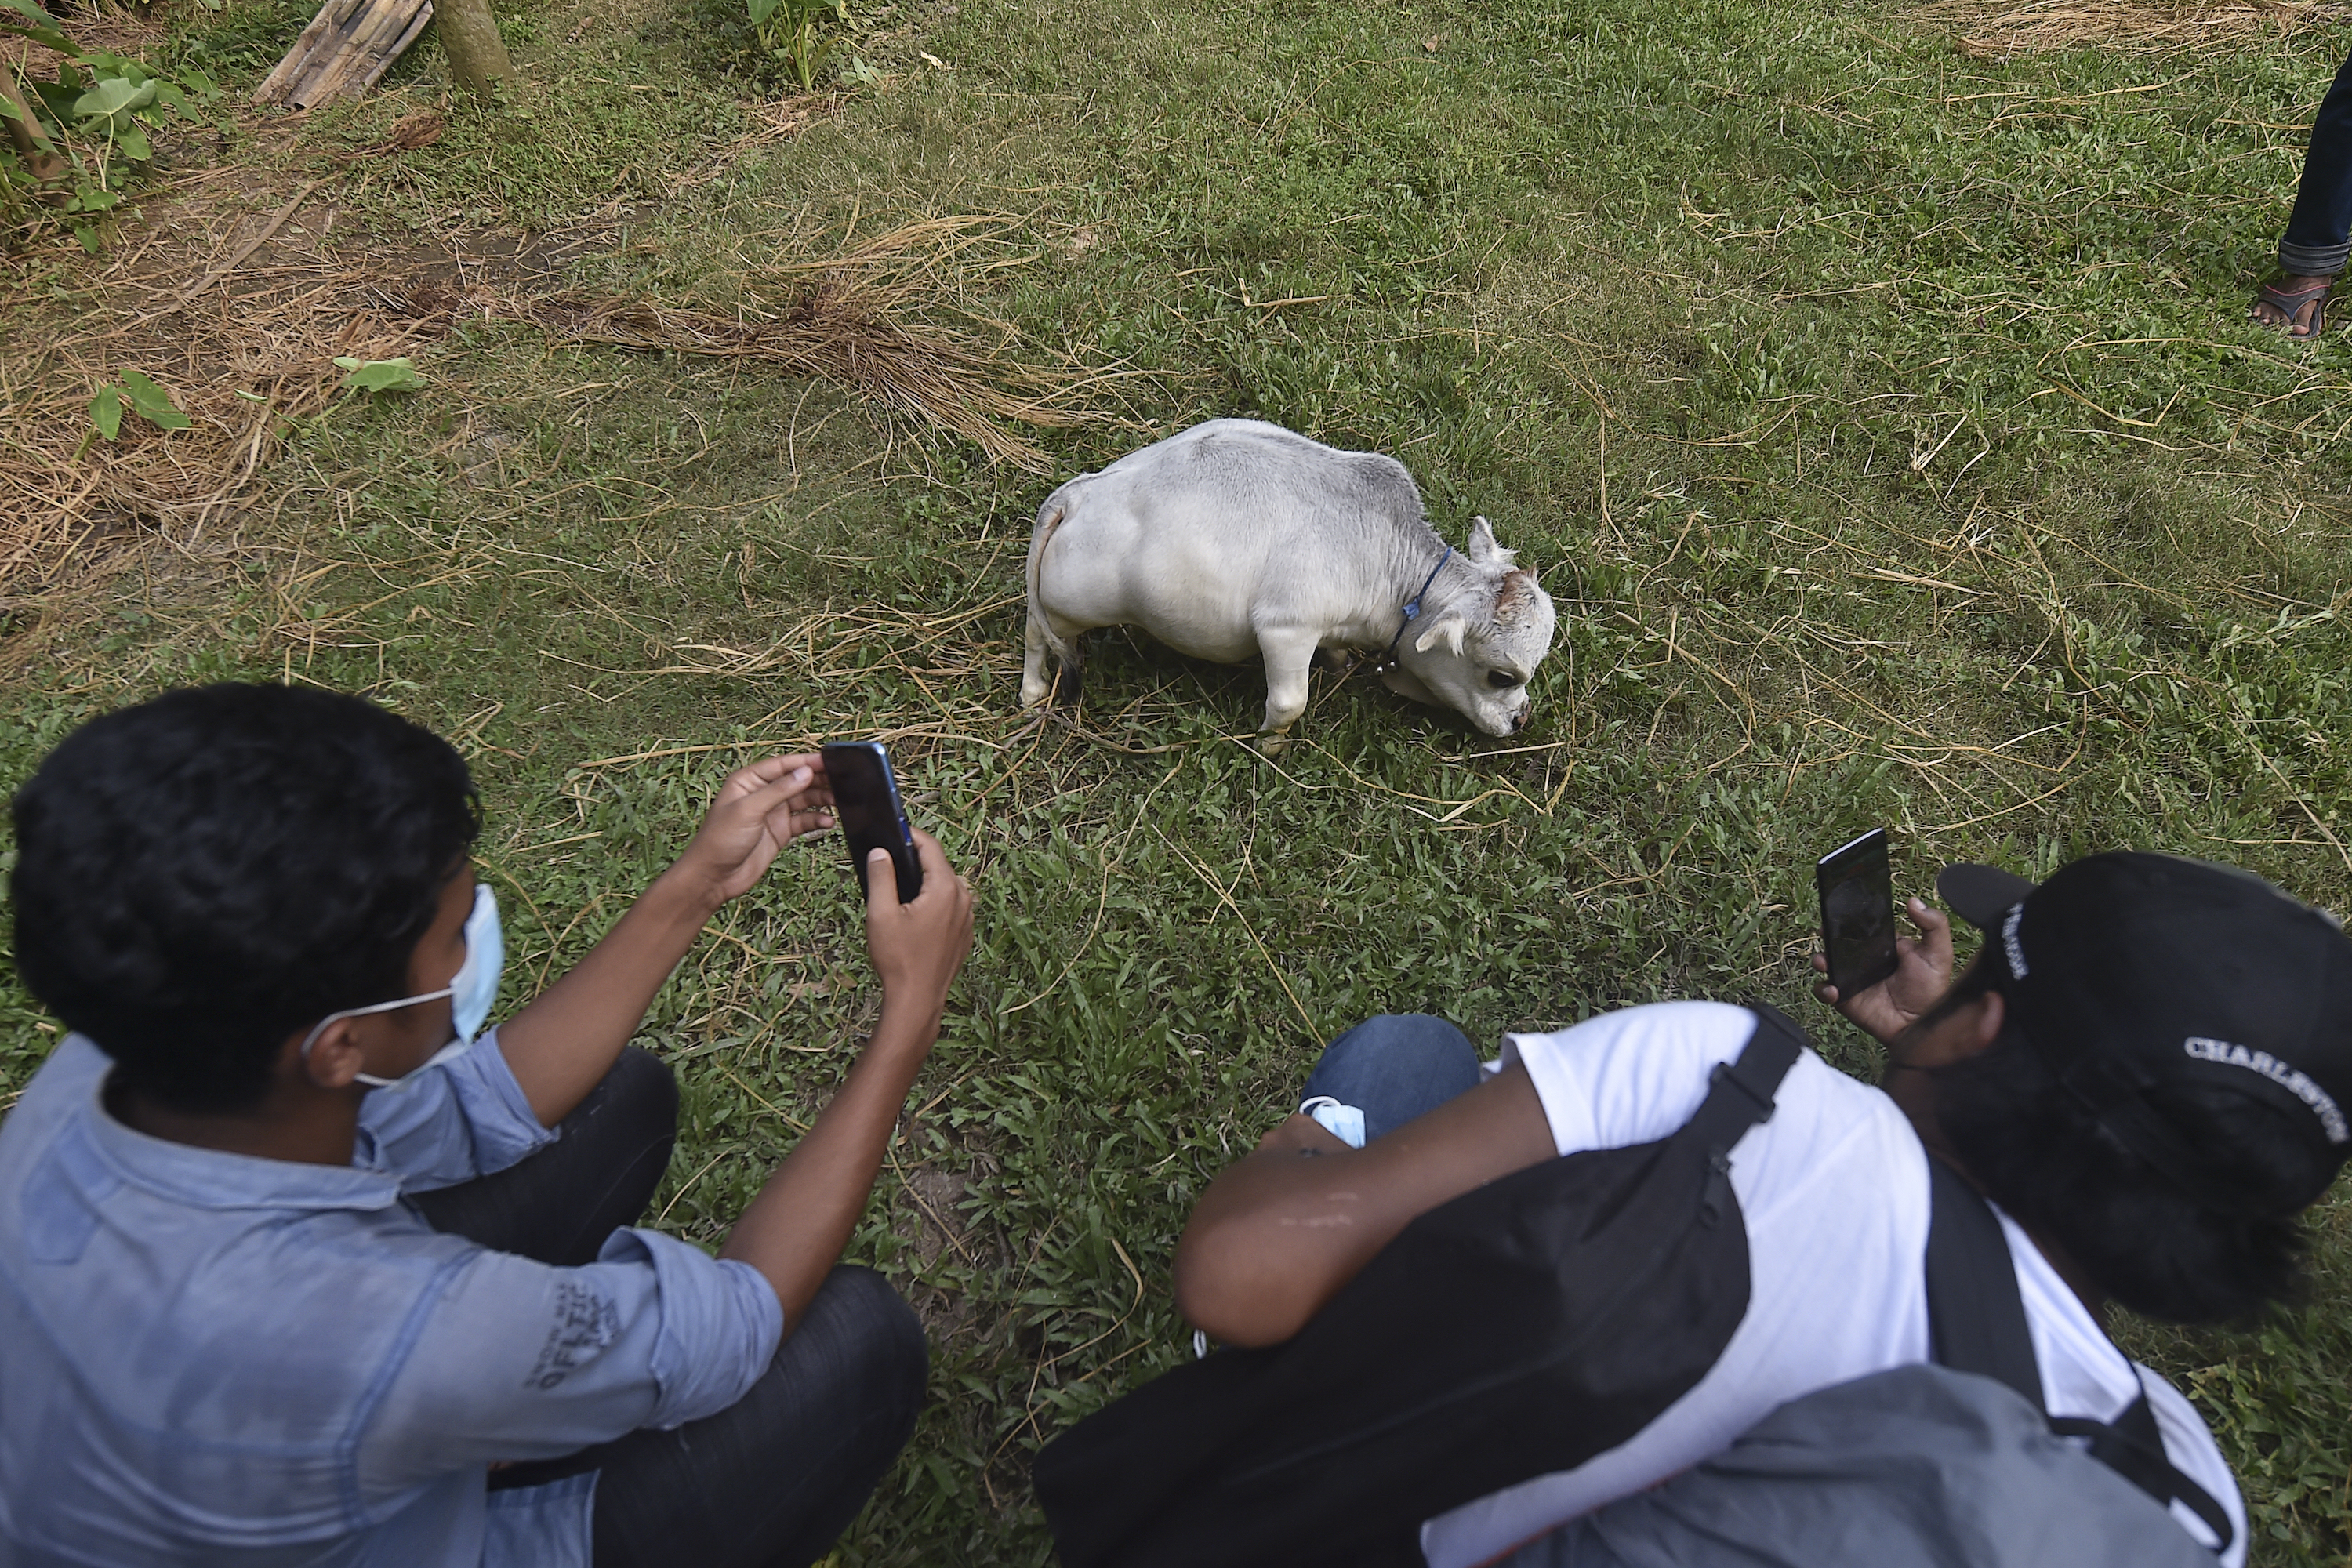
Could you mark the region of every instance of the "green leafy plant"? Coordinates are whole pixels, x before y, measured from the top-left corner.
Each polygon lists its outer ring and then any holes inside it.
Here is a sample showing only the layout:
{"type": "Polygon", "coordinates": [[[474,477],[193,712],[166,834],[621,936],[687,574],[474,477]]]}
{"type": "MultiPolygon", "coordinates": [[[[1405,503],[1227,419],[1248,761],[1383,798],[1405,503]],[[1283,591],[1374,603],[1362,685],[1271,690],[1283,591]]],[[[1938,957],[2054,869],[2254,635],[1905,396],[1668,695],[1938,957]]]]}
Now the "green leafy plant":
{"type": "Polygon", "coordinates": [[[846,0],[747,0],[748,16],[761,48],[785,68],[804,90],[813,90],[816,75],[835,47],[836,40],[819,32],[824,22],[849,26],[851,16],[846,0]]]}
{"type": "Polygon", "coordinates": [[[151,133],[163,128],[166,114],[194,120],[193,103],[218,96],[218,86],[198,70],[174,80],[132,58],[79,47],[33,0],[0,0],[0,37],[35,42],[60,57],[53,79],[43,80],[12,65],[0,64],[0,125],[7,134],[0,148],[0,226],[22,231],[51,213],[67,224],[88,251],[99,248],[96,217],[113,209],[154,155],[151,133]]]}
{"type": "Polygon", "coordinates": [[[110,442],[118,437],[126,407],[163,430],[188,429],[193,422],[176,405],[169,392],[140,371],[123,371],[119,380],[99,386],[88,405],[89,418],[96,433],[110,442]]]}
{"type": "Polygon", "coordinates": [[[363,361],[352,356],[338,356],[333,363],[349,373],[341,384],[344,390],[371,395],[392,392],[406,392],[419,389],[423,383],[412,361],[405,357],[377,361],[363,361]]]}

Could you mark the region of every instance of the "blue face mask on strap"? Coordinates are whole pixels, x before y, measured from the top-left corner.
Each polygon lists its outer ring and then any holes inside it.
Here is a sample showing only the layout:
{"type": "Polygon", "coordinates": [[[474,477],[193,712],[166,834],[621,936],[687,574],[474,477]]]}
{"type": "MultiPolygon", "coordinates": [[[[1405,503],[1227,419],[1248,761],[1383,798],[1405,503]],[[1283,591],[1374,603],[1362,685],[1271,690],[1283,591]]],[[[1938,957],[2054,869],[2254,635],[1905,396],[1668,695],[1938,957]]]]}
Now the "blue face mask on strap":
{"type": "Polygon", "coordinates": [[[504,954],[502,931],[496,897],[488,885],[478,883],[474,905],[463,929],[467,952],[450,987],[457,1043],[469,1047],[485,1026],[501,982],[504,954]]]}
{"type": "Polygon", "coordinates": [[[455,1037],[417,1068],[393,1079],[365,1073],[355,1074],[355,1081],[374,1089],[395,1089],[413,1082],[419,1075],[466,1054],[486,1024],[500,982],[504,958],[502,931],[494,891],[486,884],[477,883],[473,908],[463,928],[467,954],[449,985],[436,991],[331,1014],[318,1024],[302,1043],[301,1055],[307,1060],[314,1042],[330,1025],[341,1019],[396,1010],[446,996],[451,999],[455,1037]]]}

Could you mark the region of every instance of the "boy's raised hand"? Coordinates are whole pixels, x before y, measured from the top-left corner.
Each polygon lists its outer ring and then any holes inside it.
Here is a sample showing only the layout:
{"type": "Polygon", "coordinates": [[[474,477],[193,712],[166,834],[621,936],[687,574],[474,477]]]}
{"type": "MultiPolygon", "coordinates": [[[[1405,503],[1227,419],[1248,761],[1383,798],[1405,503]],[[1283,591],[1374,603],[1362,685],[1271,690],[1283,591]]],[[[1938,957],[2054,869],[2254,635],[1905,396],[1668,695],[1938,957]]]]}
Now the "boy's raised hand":
{"type": "Polygon", "coordinates": [[[920,891],[912,903],[899,903],[894,866],[887,851],[876,848],[866,864],[867,942],[870,960],[883,984],[886,1012],[895,1005],[913,1008],[936,1025],[949,987],[971,948],[975,922],[970,884],[949,865],[937,840],[919,829],[911,829],[924,879],[920,891]]]}
{"type": "Polygon", "coordinates": [[[755,884],[779,852],[797,837],[833,826],[832,798],[819,753],[803,753],[763,759],[733,773],[725,781],[701,825],[676,868],[705,890],[714,908],[743,893],[755,884]]]}
{"type": "Polygon", "coordinates": [[[791,1333],[834,1268],[861,1215],[911,1088],[938,1036],[946,993],[971,945],[974,921],[971,889],[947,862],[936,840],[917,829],[913,835],[923,873],[921,891],[911,903],[899,904],[890,856],[877,848],[866,866],[867,940],[871,960],[885,989],[882,1013],[838,1091],[731,1231],[720,1256],[751,1264],[770,1280],[791,1333]]]}

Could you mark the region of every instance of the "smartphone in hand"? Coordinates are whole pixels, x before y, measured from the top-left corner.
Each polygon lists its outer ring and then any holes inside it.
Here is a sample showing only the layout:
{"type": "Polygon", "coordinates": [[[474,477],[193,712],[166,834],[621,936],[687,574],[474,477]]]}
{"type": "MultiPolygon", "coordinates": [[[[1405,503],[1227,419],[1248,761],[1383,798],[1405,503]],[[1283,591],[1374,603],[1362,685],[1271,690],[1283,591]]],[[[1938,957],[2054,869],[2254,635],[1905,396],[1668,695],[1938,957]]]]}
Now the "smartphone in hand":
{"type": "Polygon", "coordinates": [[[924,876],[885,747],[877,742],[828,743],[822,748],[824,769],[833,801],[833,813],[842,831],[854,870],[864,887],[866,858],[877,847],[888,851],[895,869],[898,902],[911,903],[920,892],[924,876]]]}
{"type": "Polygon", "coordinates": [[[1874,828],[1818,859],[1816,876],[1828,980],[1842,999],[1850,998],[1893,975],[1897,966],[1896,934],[1887,837],[1883,828],[1874,828]]]}

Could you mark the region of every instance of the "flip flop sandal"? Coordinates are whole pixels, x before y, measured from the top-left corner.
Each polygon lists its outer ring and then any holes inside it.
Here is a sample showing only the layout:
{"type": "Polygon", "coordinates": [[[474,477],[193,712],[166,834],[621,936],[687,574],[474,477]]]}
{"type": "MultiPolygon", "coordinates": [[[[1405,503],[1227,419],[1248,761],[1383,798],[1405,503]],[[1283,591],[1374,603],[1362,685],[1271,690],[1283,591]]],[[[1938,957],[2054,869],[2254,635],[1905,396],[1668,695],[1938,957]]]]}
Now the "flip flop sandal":
{"type": "Polygon", "coordinates": [[[2326,303],[2331,283],[2322,282],[2294,290],[2286,290],[2266,284],[2260,290],[2258,302],[2278,310],[2287,319],[2284,323],[2269,322],[2255,315],[2252,319],[2279,332],[2292,342],[2307,342],[2319,337],[2325,331],[2326,320],[2326,303]],[[2307,328],[2297,331],[2293,324],[2294,317],[2307,305],[2314,307],[2307,328]]]}

